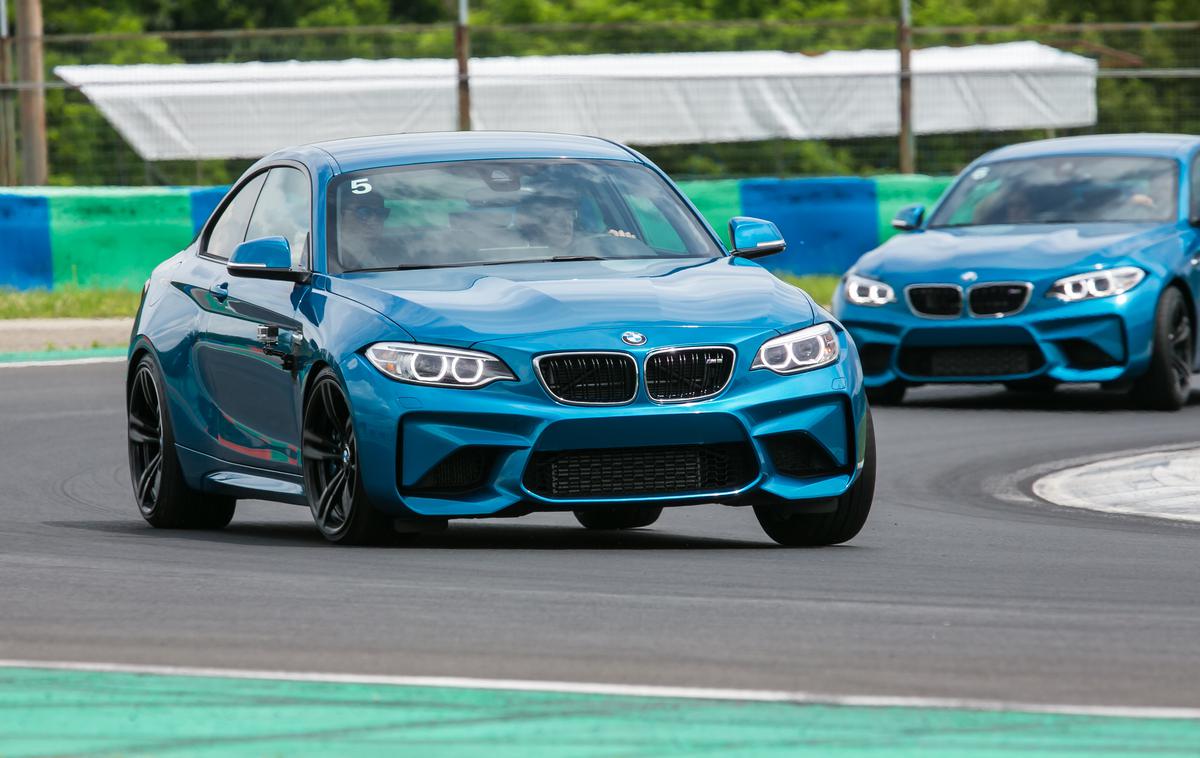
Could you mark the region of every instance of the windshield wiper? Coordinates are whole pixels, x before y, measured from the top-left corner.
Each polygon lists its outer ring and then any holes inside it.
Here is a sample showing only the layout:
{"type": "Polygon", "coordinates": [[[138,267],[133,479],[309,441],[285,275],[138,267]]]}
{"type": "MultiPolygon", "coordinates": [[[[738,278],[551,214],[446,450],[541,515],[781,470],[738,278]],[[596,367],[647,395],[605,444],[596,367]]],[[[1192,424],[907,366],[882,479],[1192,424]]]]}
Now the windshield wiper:
{"type": "Polygon", "coordinates": [[[348,270],[344,273],[378,272],[446,268],[505,265],[511,264],[555,262],[598,261],[608,259],[597,256],[584,256],[557,256],[549,258],[522,259],[512,260],[484,261],[459,262],[435,264],[406,264],[395,266],[364,268],[348,270]]]}

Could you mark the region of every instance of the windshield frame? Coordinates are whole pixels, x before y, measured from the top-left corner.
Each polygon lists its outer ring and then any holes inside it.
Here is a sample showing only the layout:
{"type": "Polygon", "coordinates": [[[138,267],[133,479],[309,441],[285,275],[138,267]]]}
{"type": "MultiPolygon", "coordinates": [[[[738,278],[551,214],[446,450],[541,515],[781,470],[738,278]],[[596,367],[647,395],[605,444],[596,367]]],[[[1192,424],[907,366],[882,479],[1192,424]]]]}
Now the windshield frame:
{"type": "Polygon", "coordinates": [[[437,264],[407,266],[401,265],[372,268],[343,268],[338,255],[337,229],[338,223],[338,188],[351,181],[380,174],[483,162],[511,163],[515,162],[616,164],[635,167],[648,173],[668,191],[707,243],[711,244],[713,255],[664,255],[598,258],[603,261],[638,260],[706,260],[733,255],[724,243],[687,197],[661,169],[646,161],[611,158],[566,156],[556,157],[486,156],[377,166],[335,174],[325,182],[324,225],[326,272],[332,275],[384,271],[454,268],[503,265],[523,263],[549,263],[569,260],[570,256],[475,262],[449,262],[437,264]]]}
{"type": "Polygon", "coordinates": [[[1182,173],[1179,160],[1175,156],[1132,152],[1105,152],[1057,153],[1035,156],[976,161],[966,167],[957,177],[929,215],[924,229],[958,229],[989,226],[1036,226],[1114,224],[1170,224],[1178,221],[1183,194],[1181,189],[1182,173]],[[973,172],[984,167],[1069,158],[1121,158],[1170,163],[1173,174],[1171,213],[1167,219],[1135,219],[1011,222],[989,224],[963,223],[934,223],[945,210],[950,200],[973,172]]]}

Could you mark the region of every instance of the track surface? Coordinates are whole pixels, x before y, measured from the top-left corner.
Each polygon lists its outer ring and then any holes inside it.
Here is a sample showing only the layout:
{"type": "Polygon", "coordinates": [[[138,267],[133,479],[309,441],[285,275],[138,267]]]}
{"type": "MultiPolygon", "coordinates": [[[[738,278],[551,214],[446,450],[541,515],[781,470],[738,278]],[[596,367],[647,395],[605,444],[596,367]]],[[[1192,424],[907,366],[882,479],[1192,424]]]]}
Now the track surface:
{"type": "Polygon", "coordinates": [[[875,511],[861,536],[845,547],[814,550],[778,549],[763,536],[749,510],[708,506],[669,510],[652,529],[622,534],[585,533],[569,515],[539,515],[513,521],[460,522],[416,547],[347,549],[324,545],[303,508],[244,502],[229,529],[215,533],[160,532],[143,524],[132,501],[125,459],[121,364],[0,371],[0,657],[382,674],[438,675],[1000,699],[1052,703],[1165,706],[1200,706],[1200,527],[999,500],[988,488],[1007,474],[1050,461],[1200,439],[1200,404],[1173,415],[1129,411],[1113,396],[1087,391],[1061,392],[1051,398],[1011,395],[992,389],[918,389],[904,408],[876,410],[880,465],[875,511]]]}

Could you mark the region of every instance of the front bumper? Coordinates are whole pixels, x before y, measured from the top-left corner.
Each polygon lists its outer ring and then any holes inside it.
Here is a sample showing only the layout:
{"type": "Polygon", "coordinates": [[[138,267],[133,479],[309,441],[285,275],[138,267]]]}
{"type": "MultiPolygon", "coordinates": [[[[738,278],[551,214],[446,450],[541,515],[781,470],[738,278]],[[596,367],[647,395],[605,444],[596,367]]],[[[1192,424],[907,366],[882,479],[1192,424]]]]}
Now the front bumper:
{"type": "Polygon", "coordinates": [[[1021,313],[997,318],[963,316],[958,318],[938,319],[915,315],[903,301],[876,308],[848,304],[840,290],[835,300],[835,311],[854,339],[862,357],[865,386],[874,387],[898,380],[914,383],[972,383],[1014,381],[1043,377],[1060,382],[1119,382],[1140,376],[1147,368],[1153,345],[1153,327],[1159,289],[1150,277],[1124,295],[1066,304],[1046,297],[1042,287],[1036,288],[1027,307],[1021,313]]]}
{"type": "MultiPolygon", "coordinates": [[[[827,501],[844,493],[857,477],[865,450],[866,407],[856,353],[845,333],[838,331],[843,348],[838,362],[823,368],[787,377],[748,368],[761,338],[753,346],[724,341],[738,353],[732,380],[720,396],[692,403],[663,405],[648,400],[643,385],[633,403],[620,406],[569,406],[553,401],[533,373],[531,354],[493,345],[481,345],[504,358],[518,376],[517,382],[497,382],[476,390],[436,388],[400,383],[387,378],[357,354],[339,366],[351,398],[365,488],[376,507],[398,516],[458,517],[519,515],[533,511],[573,510],[601,504],[654,502],[664,505],[708,503],[746,504],[782,501],[827,501]],[[607,467],[606,472],[630,473],[629,466],[651,465],[664,475],[692,464],[669,457],[681,448],[744,455],[739,476],[721,484],[682,491],[656,492],[638,491],[568,496],[549,492],[532,472],[543,461],[562,455],[579,457],[586,476],[588,466],[607,467]],[[779,471],[780,442],[786,440],[813,446],[826,457],[819,471],[790,476],[779,471]],[[470,486],[447,486],[447,476],[479,471],[459,482],[470,486]]],[[[624,348],[640,362],[647,349],[624,348]]]]}

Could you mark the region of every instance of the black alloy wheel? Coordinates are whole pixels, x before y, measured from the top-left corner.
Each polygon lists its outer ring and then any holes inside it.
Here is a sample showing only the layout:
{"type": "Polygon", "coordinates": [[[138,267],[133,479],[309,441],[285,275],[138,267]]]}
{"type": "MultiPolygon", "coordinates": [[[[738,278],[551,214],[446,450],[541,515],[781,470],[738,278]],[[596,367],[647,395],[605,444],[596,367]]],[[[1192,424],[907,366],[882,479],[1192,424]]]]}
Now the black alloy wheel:
{"type": "Polygon", "coordinates": [[[349,403],[335,375],[325,368],[313,383],[304,410],[302,455],[305,490],[314,520],[322,535],[332,542],[344,544],[363,544],[383,536],[389,532],[384,518],[371,505],[362,491],[357,439],[349,403]]]}
{"type": "Polygon", "coordinates": [[[236,500],[230,497],[199,492],[188,486],[178,461],[172,429],[160,389],[163,385],[157,365],[147,353],[141,357],[129,380],[127,395],[128,456],[135,499],[143,518],[154,527],[165,528],[219,529],[230,523],[236,507],[236,500]]]}
{"type": "Polygon", "coordinates": [[[164,441],[162,419],[158,392],[150,365],[144,360],[138,367],[130,384],[128,407],[129,447],[129,458],[136,502],[144,517],[149,518],[153,513],[161,488],[164,441]]]}
{"type": "Polygon", "coordinates": [[[1191,388],[1192,367],[1194,363],[1195,337],[1191,307],[1179,289],[1170,286],[1160,297],[1156,310],[1153,350],[1148,371],[1134,383],[1130,396],[1137,404],[1147,408],[1161,410],[1177,410],[1187,403],[1191,388]]]}

